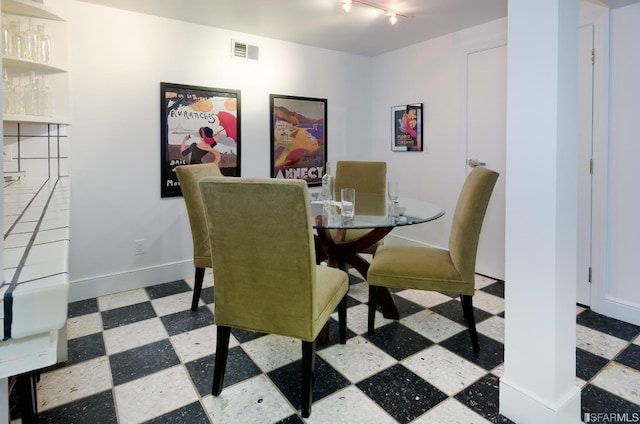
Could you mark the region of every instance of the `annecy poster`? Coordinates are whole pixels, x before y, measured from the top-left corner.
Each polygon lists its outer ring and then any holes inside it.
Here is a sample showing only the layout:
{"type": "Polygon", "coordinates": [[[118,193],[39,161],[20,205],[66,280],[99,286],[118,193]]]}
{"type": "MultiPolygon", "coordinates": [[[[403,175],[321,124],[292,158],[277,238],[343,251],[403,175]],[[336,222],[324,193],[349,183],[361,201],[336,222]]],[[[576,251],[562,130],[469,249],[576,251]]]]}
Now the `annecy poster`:
{"type": "Polygon", "coordinates": [[[174,168],[179,165],[205,163],[215,163],[219,167],[222,174],[226,176],[240,176],[240,92],[236,90],[218,89],[165,83],[161,83],[162,168],[161,197],[181,196],[181,192],[174,168]]]}
{"type": "Polygon", "coordinates": [[[327,154],[326,136],[327,132],[327,99],[319,99],[289,96],[271,95],[271,167],[272,177],[282,179],[301,179],[306,181],[309,186],[321,185],[321,181],[327,154]]]}

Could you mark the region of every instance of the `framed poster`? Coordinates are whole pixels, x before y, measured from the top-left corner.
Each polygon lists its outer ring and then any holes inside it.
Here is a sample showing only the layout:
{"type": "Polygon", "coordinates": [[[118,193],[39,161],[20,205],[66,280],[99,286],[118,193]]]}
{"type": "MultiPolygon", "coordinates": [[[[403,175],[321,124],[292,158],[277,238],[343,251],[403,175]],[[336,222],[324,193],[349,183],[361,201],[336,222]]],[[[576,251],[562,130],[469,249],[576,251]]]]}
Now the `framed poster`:
{"type": "Polygon", "coordinates": [[[394,106],[391,111],[392,117],[392,142],[391,151],[423,151],[422,132],[422,117],[423,104],[420,103],[398,106],[394,106]]]}
{"type": "Polygon", "coordinates": [[[181,192],[178,180],[174,170],[177,165],[215,162],[224,176],[240,176],[240,91],[174,84],[161,82],[161,197],[181,196],[181,192]]]}
{"type": "Polygon", "coordinates": [[[323,99],[277,95],[271,94],[270,99],[271,123],[271,174],[272,178],[291,179],[301,179],[307,181],[309,186],[321,185],[321,181],[327,156],[327,145],[326,141],[327,129],[327,100],[323,99]]]}

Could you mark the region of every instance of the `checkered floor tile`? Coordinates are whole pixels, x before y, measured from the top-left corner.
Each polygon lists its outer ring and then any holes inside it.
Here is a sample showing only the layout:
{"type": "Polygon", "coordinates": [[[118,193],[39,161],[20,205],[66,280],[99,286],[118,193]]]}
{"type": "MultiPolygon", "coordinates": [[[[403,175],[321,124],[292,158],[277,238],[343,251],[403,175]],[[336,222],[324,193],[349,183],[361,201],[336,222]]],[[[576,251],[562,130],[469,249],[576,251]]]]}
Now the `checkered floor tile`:
{"type": "MultiPolygon", "coordinates": [[[[498,381],[502,374],[504,342],[504,284],[478,275],[474,306],[481,347],[480,354],[473,354],[458,298],[438,293],[407,290],[393,292],[402,319],[396,322],[377,316],[375,336],[366,335],[368,286],[356,275],[352,275],[348,306],[348,344],[337,344],[337,316],[332,317],[329,342],[318,344],[312,414],[306,421],[299,416],[301,343],[294,339],[233,329],[224,388],[219,398],[210,395],[217,333],[214,326],[212,276],[208,272],[198,312],[189,311],[192,281],[178,281],[69,304],[69,361],[43,371],[37,388],[40,423],[303,423],[497,423],[510,423],[498,413],[498,381]]],[[[577,307],[577,380],[582,389],[582,412],[640,413],[640,328],[577,307]]],[[[12,395],[12,423],[20,423],[16,398],[12,395]]]]}

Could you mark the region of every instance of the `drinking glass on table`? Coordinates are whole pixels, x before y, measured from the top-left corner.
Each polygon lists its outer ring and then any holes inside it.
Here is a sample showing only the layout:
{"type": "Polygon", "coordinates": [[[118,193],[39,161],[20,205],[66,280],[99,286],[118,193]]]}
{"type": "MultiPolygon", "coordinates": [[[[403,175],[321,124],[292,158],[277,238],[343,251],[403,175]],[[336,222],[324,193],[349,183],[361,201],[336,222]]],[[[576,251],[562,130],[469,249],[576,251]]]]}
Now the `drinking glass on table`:
{"type": "Polygon", "coordinates": [[[399,203],[399,189],[398,182],[396,181],[389,181],[388,184],[388,188],[387,192],[389,199],[393,205],[399,203]]]}
{"type": "Polygon", "coordinates": [[[389,205],[389,215],[392,217],[397,217],[400,215],[399,210],[399,190],[397,181],[389,181],[387,184],[387,194],[390,200],[389,205]]]}
{"type": "Polygon", "coordinates": [[[343,217],[349,218],[353,218],[355,210],[355,188],[341,188],[341,213],[343,217]]]}

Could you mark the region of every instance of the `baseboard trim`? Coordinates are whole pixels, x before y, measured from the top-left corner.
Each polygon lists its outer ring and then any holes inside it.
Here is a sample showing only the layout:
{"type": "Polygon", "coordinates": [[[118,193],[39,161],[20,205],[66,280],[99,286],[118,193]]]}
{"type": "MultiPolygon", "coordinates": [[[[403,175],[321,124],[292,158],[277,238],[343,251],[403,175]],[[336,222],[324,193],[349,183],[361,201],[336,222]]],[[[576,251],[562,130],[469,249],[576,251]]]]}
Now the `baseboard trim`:
{"type": "Polygon", "coordinates": [[[595,312],[613,318],[636,325],[640,325],[640,305],[635,304],[622,299],[611,296],[606,296],[603,300],[597,301],[592,301],[591,309],[595,312]]]}
{"type": "Polygon", "coordinates": [[[188,260],[179,262],[164,264],[152,267],[143,268],[132,270],[80,280],[71,281],[69,287],[69,302],[77,301],[144,287],[191,277],[193,276],[194,268],[193,261],[188,260]]]}

